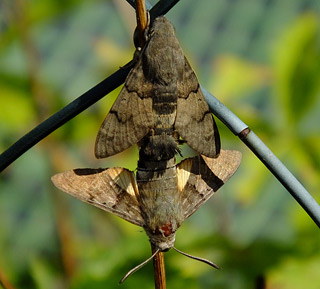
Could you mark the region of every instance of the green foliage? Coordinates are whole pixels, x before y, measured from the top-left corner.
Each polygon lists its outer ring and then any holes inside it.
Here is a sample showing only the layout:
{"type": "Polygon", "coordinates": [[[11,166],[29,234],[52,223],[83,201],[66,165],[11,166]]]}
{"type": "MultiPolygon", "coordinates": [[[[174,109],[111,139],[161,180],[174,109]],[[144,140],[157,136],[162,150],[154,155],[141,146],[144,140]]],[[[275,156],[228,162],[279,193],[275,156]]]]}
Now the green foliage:
{"type": "MultiPolygon", "coordinates": [[[[248,124],[303,183],[319,202],[320,196],[316,194],[320,186],[319,77],[320,73],[319,20],[319,6],[315,2],[308,13],[299,10],[303,0],[265,1],[230,1],[200,1],[184,0],[167,15],[175,25],[179,39],[202,84],[248,124]]],[[[132,170],[136,169],[137,147],[132,148],[116,156],[103,160],[95,160],[93,153],[94,140],[99,127],[119,92],[119,88],[61,128],[25,154],[0,175],[0,276],[4,276],[17,288],[140,288],[154,288],[152,264],[148,264],[119,287],[118,282],[126,272],[150,256],[151,252],[147,237],[141,229],[118,218],[82,203],[53,188],[50,178],[54,173],[77,167],[101,167],[122,166],[132,170]]],[[[257,280],[264,279],[269,288],[316,288],[320,282],[320,239],[318,229],[307,215],[248,149],[222,124],[218,122],[223,148],[242,150],[243,161],[238,172],[212,199],[183,224],[177,233],[176,247],[191,254],[210,259],[224,268],[218,271],[171,251],[165,254],[168,288],[256,288],[257,280]]],[[[42,120],[103,79],[132,58],[133,48],[131,41],[134,19],[131,8],[122,1],[58,1],[54,0],[30,1],[6,1],[1,5],[0,14],[0,146],[2,151],[42,120]]],[[[183,151],[186,156],[192,152],[185,147],[183,151]]]]}
{"type": "Polygon", "coordinates": [[[320,56],[319,28],[319,24],[317,15],[309,13],[302,16],[289,30],[279,44],[275,54],[275,71],[276,81],[275,85],[277,90],[282,107],[282,111],[286,113],[288,121],[291,123],[299,122],[309,111],[311,106],[315,104],[320,90],[320,86],[319,82],[320,76],[320,64],[317,60],[320,56]]]}

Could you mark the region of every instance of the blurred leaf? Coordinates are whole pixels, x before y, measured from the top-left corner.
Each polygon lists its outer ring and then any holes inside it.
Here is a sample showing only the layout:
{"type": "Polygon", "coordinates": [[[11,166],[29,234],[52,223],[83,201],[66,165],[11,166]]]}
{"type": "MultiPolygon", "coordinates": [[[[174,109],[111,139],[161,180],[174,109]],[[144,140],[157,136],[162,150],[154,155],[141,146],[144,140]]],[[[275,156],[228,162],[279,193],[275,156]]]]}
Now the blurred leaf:
{"type": "Polygon", "coordinates": [[[121,64],[125,64],[125,62],[126,58],[129,62],[133,57],[134,49],[132,46],[129,50],[128,48],[124,49],[124,48],[118,45],[113,41],[110,39],[105,38],[103,39],[97,39],[94,44],[94,47],[95,51],[100,59],[109,67],[115,67],[119,66],[119,62],[121,64]]]}
{"type": "Polygon", "coordinates": [[[279,41],[276,48],[274,58],[274,65],[276,81],[276,93],[279,103],[282,107],[282,111],[285,112],[287,118],[286,123],[296,123],[305,115],[315,102],[320,92],[320,60],[319,23],[318,15],[309,13],[299,18],[283,35],[279,41]]]}
{"type": "Polygon", "coordinates": [[[212,79],[214,80],[207,89],[210,91],[214,92],[214,94],[223,96],[224,100],[231,98],[236,99],[255,90],[259,89],[263,86],[269,83],[270,79],[270,73],[268,68],[262,65],[255,63],[250,62],[244,59],[238,58],[232,55],[223,55],[218,57],[214,64],[213,68],[213,72],[212,79]]]}
{"type": "Polygon", "coordinates": [[[37,257],[32,259],[30,272],[34,281],[36,287],[34,288],[41,289],[54,289],[63,286],[62,280],[60,280],[59,276],[57,276],[56,272],[53,272],[53,267],[41,257],[37,257]]]}
{"type": "Polygon", "coordinates": [[[320,275],[317,273],[320,272],[320,256],[316,255],[307,260],[303,260],[290,257],[284,259],[279,265],[272,269],[270,273],[270,279],[267,285],[271,288],[294,289],[308,288],[309,289],[318,289],[320,282],[320,275]],[[301,274],[305,278],[300,278],[301,274]]]}
{"type": "Polygon", "coordinates": [[[2,85],[0,88],[1,93],[0,98],[0,105],[1,109],[0,120],[0,128],[2,132],[7,132],[10,130],[19,130],[22,128],[24,128],[26,123],[31,123],[35,118],[35,113],[32,101],[28,96],[28,94],[24,93],[20,90],[16,90],[2,85]],[[8,124],[5,126],[1,124],[8,124]]]}

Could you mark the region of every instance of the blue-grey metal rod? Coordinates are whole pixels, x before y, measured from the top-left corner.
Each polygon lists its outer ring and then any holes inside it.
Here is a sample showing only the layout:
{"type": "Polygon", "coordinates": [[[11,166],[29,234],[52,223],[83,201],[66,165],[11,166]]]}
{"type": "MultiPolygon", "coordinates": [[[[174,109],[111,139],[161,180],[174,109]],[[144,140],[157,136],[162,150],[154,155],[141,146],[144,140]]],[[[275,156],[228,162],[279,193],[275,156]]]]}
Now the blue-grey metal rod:
{"type": "Polygon", "coordinates": [[[110,92],[115,89],[123,83],[132,66],[129,62],[125,67],[120,69],[73,101],[51,116],[38,125],[33,129],[27,133],[0,155],[0,173],[19,157],[32,147],[61,126],[86,109],[110,92]]]}
{"type": "Polygon", "coordinates": [[[202,90],[210,108],[214,115],[222,121],[234,134],[238,136],[263,163],[304,209],[320,228],[320,206],[303,186],[295,177],[272,152],[261,140],[254,132],[231,111],[205,89],[201,87],[202,90]]]}

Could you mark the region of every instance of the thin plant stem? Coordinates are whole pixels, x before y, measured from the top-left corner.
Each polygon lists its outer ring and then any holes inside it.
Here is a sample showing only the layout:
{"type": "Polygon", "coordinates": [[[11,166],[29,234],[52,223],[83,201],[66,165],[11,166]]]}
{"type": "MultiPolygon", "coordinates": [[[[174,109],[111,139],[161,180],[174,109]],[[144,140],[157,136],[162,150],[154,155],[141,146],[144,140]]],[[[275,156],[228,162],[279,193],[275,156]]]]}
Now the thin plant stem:
{"type": "MultiPolygon", "coordinates": [[[[155,285],[155,289],[166,289],[166,278],[165,271],[164,254],[163,252],[159,252],[154,256],[153,261],[154,273],[155,285]]],[[[156,250],[157,249],[153,247],[151,243],[152,252],[153,254],[156,250]]]]}
{"type": "Polygon", "coordinates": [[[147,13],[145,4],[145,0],[136,0],[136,14],[137,26],[138,40],[138,44],[140,48],[144,47],[145,43],[145,41],[144,32],[147,26],[148,22],[147,17],[147,13]]]}

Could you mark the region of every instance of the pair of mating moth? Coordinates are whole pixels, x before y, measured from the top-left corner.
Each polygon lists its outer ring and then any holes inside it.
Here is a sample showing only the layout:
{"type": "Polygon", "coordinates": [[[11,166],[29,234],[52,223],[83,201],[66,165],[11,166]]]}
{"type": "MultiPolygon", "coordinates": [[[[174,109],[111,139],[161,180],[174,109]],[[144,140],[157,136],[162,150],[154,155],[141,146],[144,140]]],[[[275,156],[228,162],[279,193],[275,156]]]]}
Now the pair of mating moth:
{"type": "Polygon", "coordinates": [[[142,50],[137,50],[138,55],[136,64],[130,72],[118,97],[104,121],[98,133],[95,146],[95,154],[97,158],[104,158],[118,153],[137,143],[139,147],[139,159],[136,174],[124,168],[92,169],[76,169],[52,176],[52,181],[58,188],[83,201],[107,211],[144,228],[155,251],[148,260],[158,252],[174,248],[175,234],[182,222],[190,216],[218,190],[235,172],[240,164],[241,154],[237,151],[221,150],[219,133],[211,113],[202,93],[196,76],[185,57],[177,39],[172,24],[163,16],[155,19],[152,25],[146,32],[146,44],[142,50]],[[175,154],[180,153],[179,146],[183,141],[200,154],[198,156],[186,159],[176,165],[175,154]]]}

